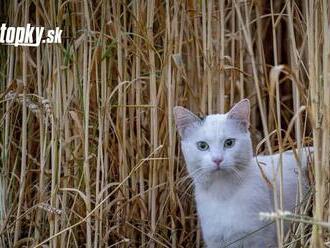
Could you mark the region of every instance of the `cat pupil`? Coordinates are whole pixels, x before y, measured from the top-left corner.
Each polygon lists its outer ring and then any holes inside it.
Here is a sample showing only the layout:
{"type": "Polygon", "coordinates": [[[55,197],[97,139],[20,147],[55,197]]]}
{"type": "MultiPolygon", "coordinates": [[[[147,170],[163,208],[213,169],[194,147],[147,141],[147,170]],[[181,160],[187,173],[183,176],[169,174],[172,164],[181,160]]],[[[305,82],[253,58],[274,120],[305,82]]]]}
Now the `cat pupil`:
{"type": "Polygon", "coordinates": [[[197,143],[197,146],[199,150],[204,151],[208,149],[209,147],[209,146],[206,142],[202,141],[201,141],[197,143]]]}
{"type": "Polygon", "coordinates": [[[233,147],[233,146],[235,142],[235,140],[233,139],[227,139],[226,141],[225,139],[224,146],[225,148],[229,148],[233,147]]]}

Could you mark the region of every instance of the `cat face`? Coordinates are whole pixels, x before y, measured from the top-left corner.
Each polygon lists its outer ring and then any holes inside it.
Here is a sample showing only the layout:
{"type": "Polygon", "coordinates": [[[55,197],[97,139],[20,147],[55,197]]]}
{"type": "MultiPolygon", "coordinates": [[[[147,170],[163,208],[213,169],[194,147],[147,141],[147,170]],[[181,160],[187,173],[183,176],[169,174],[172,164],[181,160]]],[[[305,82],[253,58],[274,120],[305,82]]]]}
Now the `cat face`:
{"type": "Polygon", "coordinates": [[[207,176],[211,174],[226,174],[231,173],[236,174],[248,164],[252,157],[252,148],[250,134],[248,130],[249,120],[249,101],[244,99],[233,107],[228,113],[224,114],[209,115],[203,120],[198,117],[188,110],[182,107],[174,107],[175,120],[178,131],[182,139],[181,141],[182,149],[187,165],[188,171],[192,177],[207,176]]]}

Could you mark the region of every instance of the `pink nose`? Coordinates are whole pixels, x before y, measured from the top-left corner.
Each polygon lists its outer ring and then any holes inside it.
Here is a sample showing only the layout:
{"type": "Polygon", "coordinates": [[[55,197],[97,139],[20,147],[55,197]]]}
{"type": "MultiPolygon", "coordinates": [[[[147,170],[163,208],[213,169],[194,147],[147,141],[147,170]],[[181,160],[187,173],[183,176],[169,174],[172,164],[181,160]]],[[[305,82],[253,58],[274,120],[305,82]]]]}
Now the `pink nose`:
{"type": "Polygon", "coordinates": [[[222,158],[219,158],[211,160],[218,166],[220,165],[220,163],[224,160],[222,158]]]}

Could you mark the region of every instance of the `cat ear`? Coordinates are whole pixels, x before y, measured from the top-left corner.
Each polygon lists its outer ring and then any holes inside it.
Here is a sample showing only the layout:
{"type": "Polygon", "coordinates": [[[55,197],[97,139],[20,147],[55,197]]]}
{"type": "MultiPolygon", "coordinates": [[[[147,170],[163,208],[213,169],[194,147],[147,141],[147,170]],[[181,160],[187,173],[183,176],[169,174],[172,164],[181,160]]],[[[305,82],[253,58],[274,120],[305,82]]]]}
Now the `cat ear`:
{"type": "Polygon", "coordinates": [[[227,118],[240,121],[243,125],[247,129],[249,125],[250,105],[250,103],[248,99],[243,99],[232,107],[232,108],[227,114],[227,118]]]}
{"type": "Polygon", "coordinates": [[[181,106],[177,106],[173,108],[173,111],[175,119],[176,126],[179,133],[181,137],[183,137],[184,131],[187,127],[191,127],[194,123],[201,121],[201,119],[190,111],[181,106]]]}

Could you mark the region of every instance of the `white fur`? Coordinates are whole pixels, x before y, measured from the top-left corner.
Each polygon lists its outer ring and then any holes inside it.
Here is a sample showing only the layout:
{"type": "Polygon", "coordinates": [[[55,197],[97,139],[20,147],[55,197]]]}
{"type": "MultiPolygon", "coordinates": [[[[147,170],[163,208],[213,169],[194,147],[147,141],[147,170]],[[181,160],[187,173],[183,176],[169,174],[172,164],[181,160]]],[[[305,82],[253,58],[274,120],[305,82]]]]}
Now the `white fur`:
{"type": "MultiPolygon", "coordinates": [[[[228,114],[222,115],[208,115],[204,121],[196,122],[186,128],[184,137],[182,137],[182,149],[189,173],[195,184],[195,197],[204,239],[208,248],[217,248],[224,247],[269,223],[259,220],[259,212],[273,211],[273,194],[270,187],[261,175],[257,160],[262,163],[262,167],[268,178],[273,179],[272,164],[277,167],[280,155],[253,157],[250,133],[242,127],[238,121],[228,118],[228,114]],[[200,151],[195,144],[200,141],[206,141],[210,148],[206,151],[200,151]],[[236,139],[235,145],[230,148],[224,148],[223,141],[228,138],[236,139]],[[223,161],[218,170],[211,159],[222,157],[223,161]]],[[[283,153],[284,203],[284,210],[293,210],[296,204],[297,180],[297,170],[296,161],[291,150],[283,153]]],[[[272,224],[255,233],[227,247],[276,247],[276,236],[275,225],[272,224]]],[[[303,156],[302,164],[306,164],[306,156],[303,156]]]]}

